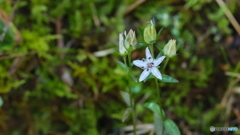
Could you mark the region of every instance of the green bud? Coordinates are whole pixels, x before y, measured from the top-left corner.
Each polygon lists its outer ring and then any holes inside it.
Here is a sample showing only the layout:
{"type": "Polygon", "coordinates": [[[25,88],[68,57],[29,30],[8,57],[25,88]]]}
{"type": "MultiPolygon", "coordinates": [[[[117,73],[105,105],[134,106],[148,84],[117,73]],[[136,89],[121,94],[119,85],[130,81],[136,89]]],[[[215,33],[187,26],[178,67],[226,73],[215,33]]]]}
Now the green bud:
{"type": "Polygon", "coordinates": [[[135,31],[134,31],[131,29],[128,33],[128,35],[125,30],[124,34],[122,33],[119,34],[119,51],[121,55],[123,55],[127,54],[130,46],[134,47],[137,43],[136,34],[135,36],[135,31]]]}
{"type": "Polygon", "coordinates": [[[137,39],[136,38],[135,31],[133,31],[132,28],[126,36],[125,43],[126,48],[128,49],[131,44],[132,48],[134,46],[137,44],[137,39]]]}
{"type": "Polygon", "coordinates": [[[149,24],[145,27],[144,32],[144,41],[149,44],[152,42],[150,41],[155,41],[156,39],[156,30],[152,21],[152,19],[149,24]]]}
{"type": "Polygon", "coordinates": [[[165,45],[163,49],[164,55],[170,58],[176,55],[176,40],[172,39],[170,40],[169,41],[166,45],[165,45]]]}

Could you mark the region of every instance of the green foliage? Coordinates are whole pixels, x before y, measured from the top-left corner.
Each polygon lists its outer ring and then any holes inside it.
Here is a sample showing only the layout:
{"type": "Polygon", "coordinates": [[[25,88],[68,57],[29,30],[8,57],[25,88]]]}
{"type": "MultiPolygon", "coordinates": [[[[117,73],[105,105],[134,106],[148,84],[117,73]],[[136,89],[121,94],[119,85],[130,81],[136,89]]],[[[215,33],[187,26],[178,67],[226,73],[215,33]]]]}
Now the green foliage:
{"type": "Polygon", "coordinates": [[[122,118],[122,122],[123,122],[128,118],[132,111],[132,108],[128,107],[125,111],[122,118]]]}
{"type": "MultiPolygon", "coordinates": [[[[118,92],[129,90],[125,85],[129,83],[126,65],[120,62],[116,63],[121,58],[115,53],[101,57],[95,56],[93,52],[114,48],[118,43],[118,33],[133,28],[136,32],[138,25],[145,26],[151,18],[155,18],[155,25],[161,35],[157,37],[156,45],[161,50],[169,39],[176,39],[177,44],[182,43],[176,56],[170,59],[163,76],[163,81],[180,83],[160,83],[162,94],[162,107],[165,111],[166,119],[174,118],[175,124],[179,126],[179,121],[185,123],[191,131],[209,135],[209,126],[223,126],[224,122],[234,121],[236,116],[230,111],[228,121],[224,111],[216,107],[223,97],[228,85],[233,80],[224,75],[224,71],[233,71],[239,74],[239,69],[234,70],[236,66],[235,60],[239,58],[239,49],[232,49],[227,39],[238,40],[232,35],[235,30],[231,26],[222,9],[214,2],[207,0],[181,0],[145,1],[131,11],[126,10],[137,1],[131,0],[118,1],[112,0],[64,0],[58,1],[40,0],[20,1],[14,14],[14,18],[9,26],[4,39],[0,44],[0,124],[0,134],[24,135],[29,134],[39,135],[44,134],[76,134],[93,135],[112,134],[117,129],[125,127],[132,123],[127,118],[131,111],[126,106],[130,106],[130,100],[125,99],[126,105],[118,92]],[[22,40],[15,40],[18,33],[22,40]],[[225,52],[225,56],[220,52],[219,47],[225,52]],[[108,121],[106,125],[103,121],[108,121]]],[[[160,109],[153,103],[147,105],[149,109],[144,108],[143,104],[150,101],[154,103],[158,101],[155,91],[155,86],[151,79],[143,84],[133,82],[132,93],[136,100],[135,104],[138,114],[137,119],[143,123],[150,123],[155,119],[155,124],[159,125],[159,118],[152,117],[152,111],[159,115],[160,109]]],[[[16,1],[6,0],[0,0],[0,8],[9,16],[16,1]]],[[[231,0],[227,5],[231,12],[236,15],[239,8],[236,0],[231,0]]],[[[143,29],[139,29],[137,47],[143,47],[147,46],[142,37],[143,29]]],[[[133,51],[131,59],[139,59],[145,56],[139,51],[133,51]]],[[[1,15],[0,20],[0,33],[1,35],[6,24],[1,15]]],[[[136,80],[141,71],[133,69],[133,73],[129,75],[136,80]]],[[[181,128],[182,134],[186,134],[181,128]]],[[[232,92],[235,97],[239,96],[232,92]]],[[[167,124],[173,125],[171,121],[167,124]]],[[[163,55],[157,51],[158,55],[163,55]]]]}
{"type": "Polygon", "coordinates": [[[8,93],[11,89],[16,88],[17,88],[26,82],[24,81],[26,80],[19,80],[13,77],[10,77],[8,72],[4,65],[6,65],[4,64],[2,65],[0,65],[0,72],[2,73],[0,77],[0,93],[8,93]]]}
{"type": "Polygon", "coordinates": [[[180,135],[181,134],[177,126],[172,120],[168,119],[164,121],[164,126],[166,130],[169,134],[170,135],[180,135]]]}
{"type": "Polygon", "coordinates": [[[165,114],[163,109],[158,105],[155,103],[146,103],[145,106],[146,107],[151,110],[159,116],[157,117],[164,119],[165,118],[165,114]]]}
{"type": "MultiPolygon", "coordinates": [[[[2,42],[0,42],[0,51],[7,50],[11,48],[14,44],[14,39],[16,35],[16,31],[14,31],[14,27],[13,24],[10,24],[5,34],[4,38],[2,42]]],[[[2,30],[6,29],[6,23],[4,23],[0,18],[0,32],[1,34],[5,31],[2,30]]],[[[3,36],[2,34],[1,36],[3,36]]]]}
{"type": "Polygon", "coordinates": [[[4,103],[1,97],[0,98],[0,108],[4,103]]]}
{"type": "Polygon", "coordinates": [[[120,93],[123,99],[127,105],[128,106],[132,105],[131,104],[130,96],[129,93],[121,91],[120,93]]]}

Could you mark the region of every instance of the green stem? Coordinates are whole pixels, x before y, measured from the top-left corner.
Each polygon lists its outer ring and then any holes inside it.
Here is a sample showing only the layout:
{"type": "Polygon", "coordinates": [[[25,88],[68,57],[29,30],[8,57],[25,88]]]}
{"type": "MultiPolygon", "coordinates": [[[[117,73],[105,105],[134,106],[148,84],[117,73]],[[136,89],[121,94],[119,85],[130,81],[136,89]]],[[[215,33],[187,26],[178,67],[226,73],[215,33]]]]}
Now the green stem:
{"type": "MultiPolygon", "coordinates": [[[[164,125],[163,127],[164,123],[163,125],[164,120],[163,111],[162,113],[161,99],[159,86],[157,78],[155,78],[155,82],[157,90],[158,100],[159,98],[159,104],[158,102],[160,111],[160,117],[162,118],[160,118],[162,121],[161,127],[162,131],[161,129],[161,135],[165,134],[164,133],[164,125]]],[[[152,54],[153,60],[155,58],[154,55],[153,44],[152,44],[150,45],[149,46],[152,54]]],[[[162,69],[165,69],[166,65],[168,62],[169,58],[167,58],[167,60],[164,65],[164,68],[162,69]]]]}
{"type": "Polygon", "coordinates": [[[131,91],[130,92],[131,88],[129,84],[129,89],[130,93],[129,91],[130,96],[131,104],[130,103],[132,110],[133,108],[132,112],[132,116],[133,126],[133,131],[134,135],[136,135],[136,120],[135,111],[135,107],[133,101],[134,103],[133,96],[133,95],[131,91]]]}
{"type": "MultiPolygon", "coordinates": [[[[164,118],[162,110],[161,101],[160,91],[157,78],[155,78],[155,82],[157,89],[157,93],[159,101],[158,105],[159,104],[160,113],[161,117],[160,115],[162,122],[164,122],[164,118]]],[[[162,129],[161,134],[162,135],[164,134],[164,128],[163,124],[160,125],[162,126],[161,129],[162,129]]]]}
{"type": "MultiPolygon", "coordinates": [[[[129,52],[128,55],[128,64],[129,68],[128,73],[128,86],[129,88],[130,102],[131,100],[130,104],[131,102],[130,106],[132,109],[132,115],[133,127],[133,131],[134,135],[136,135],[136,122],[135,109],[134,102],[133,93],[131,91],[131,83],[130,85],[131,79],[131,74],[130,76],[132,64],[131,63],[131,52],[129,52]]],[[[126,61],[126,57],[124,63],[125,61],[125,65],[127,62],[126,61]]]]}
{"type": "Polygon", "coordinates": [[[153,59],[155,58],[154,55],[153,44],[151,44],[149,45],[150,49],[153,59]]]}
{"type": "Polygon", "coordinates": [[[126,56],[123,57],[124,60],[124,64],[127,65],[126,56]]]}
{"type": "Polygon", "coordinates": [[[169,60],[169,57],[166,57],[166,59],[164,63],[164,65],[162,69],[162,71],[164,71],[169,60]]]}

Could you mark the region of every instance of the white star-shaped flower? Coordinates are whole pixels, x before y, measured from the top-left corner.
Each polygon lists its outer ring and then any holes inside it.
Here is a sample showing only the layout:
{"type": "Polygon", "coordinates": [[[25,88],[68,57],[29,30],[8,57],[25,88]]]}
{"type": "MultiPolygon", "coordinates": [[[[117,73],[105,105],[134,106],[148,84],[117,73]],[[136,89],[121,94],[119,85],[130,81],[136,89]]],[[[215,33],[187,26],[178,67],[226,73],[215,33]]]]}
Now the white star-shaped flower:
{"type": "Polygon", "coordinates": [[[133,63],[134,65],[143,69],[144,69],[144,70],[140,76],[139,81],[140,82],[146,79],[149,75],[151,73],[157,78],[161,80],[162,78],[162,76],[160,72],[157,67],[160,63],[164,60],[165,56],[162,56],[156,59],[153,59],[151,54],[147,46],[146,51],[146,59],[140,60],[134,60],[133,63]]]}

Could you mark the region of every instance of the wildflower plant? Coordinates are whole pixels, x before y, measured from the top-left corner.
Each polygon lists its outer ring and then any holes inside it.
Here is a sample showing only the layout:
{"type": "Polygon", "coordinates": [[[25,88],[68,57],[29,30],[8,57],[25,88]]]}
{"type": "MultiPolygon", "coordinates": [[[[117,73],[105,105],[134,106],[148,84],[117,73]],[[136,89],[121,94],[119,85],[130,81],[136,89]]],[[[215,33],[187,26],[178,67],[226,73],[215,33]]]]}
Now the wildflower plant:
{"type": "Polygon", "coordinates": [[[165,45],[163,49],[158,46],[157,48],[160,52],[156,58],[154,55],[154,45],[156,42],[158,37],[161,33],[162,29],[156,32],[155,25],[152,19],[145,27],[141,32],[144,42],[138,42],[134,31],[130,30],[128,33],[124,32],[119,34],[119,53],[123,58],[124,62],[118,61],[118,63],[128,74],[128,91],[121,91],[120,93],[128,107],[126,109],[123,115],[122,120],[123,122],[127,119],[130,114],[132,114],[133,128],[133,134],[136,135],[137,133],[136,124],[136,114],[134,100],[134,96],[131,90],[131,85],[134,84],[130,82],[140,83],[145,82],[150,79],[154,79],[156,86],[156,91],[159,100],[158,103],[151,102],[145,104],[146,107],[153,111],[154,117],[158,121],[159,125],[155,124],[155,130],[157,135],[163,135],[166,131],[170,135],[180,135],[180,131],[174,121],[165,118],[165,114],[161,104],[161,98],[160,94],[159,81],[161,83],[165,82],[172,83],[177,83],[177,80],[167,75],[162,74],[170,58],[175,57],[177,49],[176,44],[176,40],[172,39],[165,45]],[[145,47],[145,54],[146,58],[131,61],[131,52],[141,47],[145,47]],[[132,71],[132,66],[136,66],[142,69],[144,71],[139,75],[139,79],[136,78],[132,71]],[[163,62],[163,69],[159,65],[163,62]]]}

